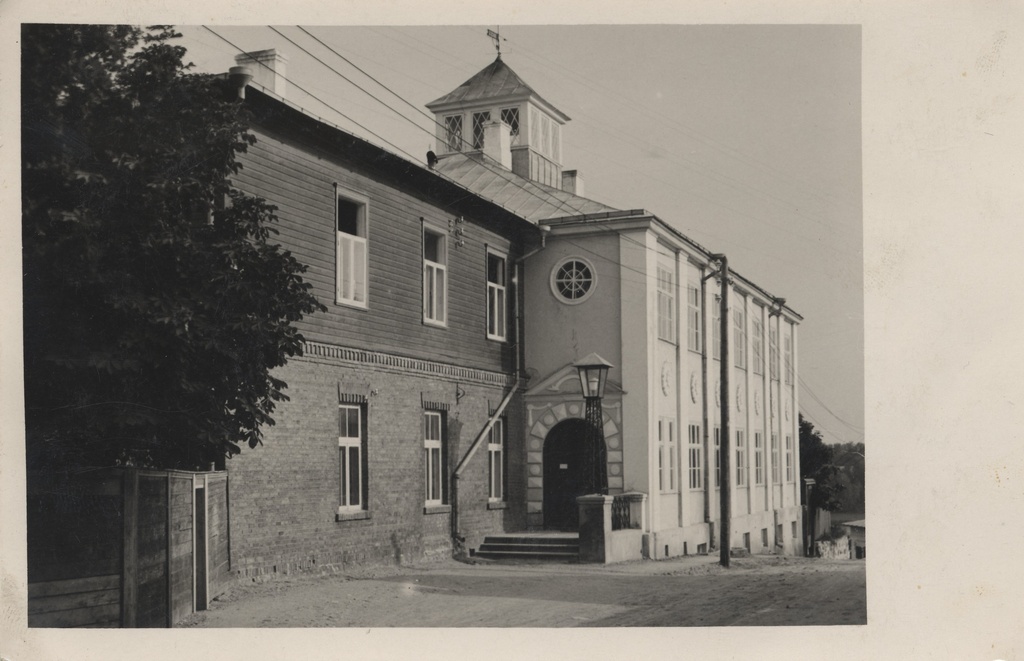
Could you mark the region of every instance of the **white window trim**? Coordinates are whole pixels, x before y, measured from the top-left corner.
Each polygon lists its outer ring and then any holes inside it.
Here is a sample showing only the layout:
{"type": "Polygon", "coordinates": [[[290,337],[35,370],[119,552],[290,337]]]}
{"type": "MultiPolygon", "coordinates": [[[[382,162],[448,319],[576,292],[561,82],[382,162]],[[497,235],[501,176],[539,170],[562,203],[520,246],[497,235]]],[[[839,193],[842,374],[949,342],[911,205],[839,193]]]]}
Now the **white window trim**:
{"type": "Polygon", "coordinates": [[[580,256],[567,256],[557,261],[551,271],[549,278],[549,285],[552,293],[559,302],[569,305],[578,305],[584,302],[592,296],[598,285],[598,275],[593,263],[589,260],[580,256]],[[569,299],[563,296],[558,289],[557,280],[558,273],[564,265],[571,261],[578,261],[585,265],[589,270],[591,275],[590,286],[588,290],[580,297],[576,299],[569,299]]]}
{"type": "Polygon", "coordinates": [[[702,349],[703,328],[701,327],[701,323],[700,286],[693,283],[687,283],[687,347],[689,351],[700,353],[702,349]],[[692,295],[693,301],[690,300],[692,295]]]}
{"type": "Polygon", "coordinates": [[[486,295],[487,315],[486,337],[491,340],[507,342],[508,330],[508,263],[507,253],[503,253],[487,246],[485,260],[485,277],[487,289],[486,295]],[[492,291],[500,292],[501,302],[501,320],[500,333],[491,333],[491,299],[492,291]],[[492,255],[503,260],[504,285],[493,283],[489,280],[489,267],[487,263],[492,255]]]}
{"type": "Polygon", "coordinates": [[[344,448],[345,452],[345,468],[348,468],[350,456],[347,450],[354,447],[358,450],[359,468],[357,472],[359,481],[357,493],[361,502],[354,504],[347,502],[350,489],[340,489],[343,481],[345,487],[349,487],[348,479],[349,473],[339,474],[339,489],[341,490],[337,512],[341,514],[361,511],[367,508],[365,501],[365,492],[366,476],[363,471],[365,446],[363,440],[365,429],[365,423],[363,409],[361,405],[339,405],[339,411],[343,409],[356,412],[358,423],[357,437],[339,436],[338,440],[339,454],[344,448]]]}
{"type": "Polygon", "coordinates": [[[504,502],[507,495],[504,488],[505,478],[505,442],[507,437],[504,417],[498,417],[489,432],[488,439],[488,502],[504,502]],[[497,495],[495,495],[495,484],[494,467],[496,458],[500,469],[500,477],[497,481],[497,495]],[[497,435],[497,442],[494,441],[497,435]]]}
{"type": "Polygon", "coordinates": [[[759,431],[754,431],[754,453],[755,457],[754,464],[755,473],[754,480],[754,485],[759,486],[763,485],[765,481],[765,470],[764,451],[763,434],[759,431]]]}
{"type": "Polygon", "coordinates": [[[424,223],[421,234],[421,246],[423,270],[422,275],[422,308],[423,324],[439,327],[447,327],[448,289],[448,237],[446,232],[424,223]],[[436,262],[426,259],[426,238],[428,233],[439,236],[444,262],[436,262]],[[428,278],[432,279],[434,286],[435,298],[432,302],[435,312],[440,312],[440,319],[428,316],[428,293],[432,290],[428,289],[428,278]],[[439,289],[443,289],[443,305],[437,306],[436,293],[439,289]],[[437,288],[437,275],[440,271],[443,275],[443,288],[437,288]]]}
{"type": "Polygon", "coordinates": [[[742,304],[732,309],[733,325],[733,344],[734,366],[739,369],[743,370],[747,370],[747,357],[746,353],[747,339],[747,317],[745,309],[742,304]]]}
{"type": "Polygon", "coordinates": [[[362,309],[368,309],[369,287],[368,267],[369,263],[369,246],[368,242],[370,218],[370,201],[368,197],[335,184],[334,216],[334,226],[336,242],[335,267],[335,304],[362,309]],[[343,200],[361,206],[361,217],[358,222],[360,234],[354,235],[343,232],[338,228],[339,201],[343,200]],[[345,241],[351,246],[352,251],[359,249],[363,252],[362,269],[362,302],[355,296],[355,283],[359,280],[356,276],[353,260],[349,260],[343,265],[342,255],[345,241]],[[347,276],[351,280],[353,296],[345,298],[342,294],[342,275],[343,269],[347,271],[347,276]]]}
{"type": "Polygon", "coordinates": [[[771,444],[772,470],[771,472],[772,484],[781,484],[781,479],[780,452],[778,438],[778,434],[772,431],[771,436],[771,444]]]}
{"type": "Polygon", "coordinates": [[[794,482],[794,468],[793,464],[794,460],[793,445],[793,436],[790,434],[786,434],[785,439],[786,446],[785,449],[785,482],[790,483],[794,482]]]}
{"type": "Polygon", "coordinates": [[[659,475],[659,493],[674,493],[678,491],[678,464],[677,449],[675,439],[675,419],[670,417],[660,417],[658,421],[658,453],[659,475]]]}
{"type": "Polygon", "coordinates": [[[669,342],[673,344],[677,344],[676,327],[676,278],[674,270],[669,266],[659,263],[656,268],[657,278],[656,284],[657,294],[657,333],[660,340],[669,342]],[[668,289],[662,287],[667,278],[668,289]]]}
{"type": "Polygon", "coordinates": [[[687,455],[688,459],[689,489],[692,491],[703,491],[703,470],[701,436],[701,428],[699,424],[690,424],[688,427],[688,450],[687,455]]]}
{"type": "Polygon", "coordinates": [[[748,486],[748,469],[746,459],[747,451],[745,430],[735,429],[736,439],[736,473],[737,481],[736,486],[739,488],[744,488],[748,486]]]}
{"type": "Polygon", "coordinates": [[[753,373],[762,377],[764,373],[764,329],[759,308],[755,308],[755,314],[751,319],[751,358],[753,373]],[[759,331],[755,333],[755,329],[759,331]]]}
{"type": "Polygon", "coordinates": [[[464,137],[465,131],[465,123],[463,114],[451,114],[444,117],[445,144],[446,148],[449,152],[463,152],[465,141],[464,137]],[[459,133],[456,139],[457,144],[452,144],[454,136],[450,133],[449,124],[449,119],[459,117],[459,133]]]}
{"type": "Polygon", "coordinates": [[[436,411],[424,411],[421,420],[424,426],[423,432],[424,462],[424,504],[428,507],[445,505],[445,492],[443,482],[445,478],[444,457],[444,422],[442,414],[436,411]],[[437,485],[438,498],[430,498],[432,482],[435,473],[430,469],[434,468],[430,460],[430,450],[437,450],[437,460],[440,464],[440,481],[437,485]],[[436,417],[438,422],[438,439],[428,439],[426,431],[426,419],[436,417]]]}

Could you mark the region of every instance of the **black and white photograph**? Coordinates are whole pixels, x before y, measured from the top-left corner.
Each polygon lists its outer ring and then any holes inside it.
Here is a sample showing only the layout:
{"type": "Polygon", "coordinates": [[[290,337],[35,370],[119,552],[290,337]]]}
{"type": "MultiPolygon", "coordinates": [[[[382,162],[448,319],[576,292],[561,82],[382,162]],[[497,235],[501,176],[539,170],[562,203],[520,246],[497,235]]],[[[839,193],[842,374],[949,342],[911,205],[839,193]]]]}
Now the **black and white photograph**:
{"type": "MultiPolygon", "coordinates": [[[[351,641],[364,658],[434,658],[459,639],[498,658],[627,658],[689,644],[715,659],[772,646],[769,656],[913,657],[912,630],[960,612],[965,626],[1008,603],[1019,577],[1003,563],[999,514],[984,511],[973,534],[954,498],[980,498],[974,480],[1020,504],[1021,457],[958,446],[939,418],[969,409],[1001,427],[1012,393],[978,404],[993,384],[937,394],[939,382],[990,380],[1008,316],[980,336],[958,329],[964,348],[948,367],[935,362],[948,340],[929,336],[944,283],[921,272],[957,269],[928,262],[938,250],[972,252],[1009,209],[976,173],[979,234],[920,238],[925,220],[908,199],[948,194],[934,172],[927,192],[910,188],[911,170],[872,153],[921,162],[981,139],[1003,159],[1020,136],[1005,125],[1020,101],[1011,89],[981,87],[947,123],[899,107],[879,87],[897,82],[915,110],[930,109],[921,45],[876,74],[886,52],[869,21],[839,11],[837,19],[688,20],[680,4],[674,20],[583,20],[584,14],[524,22],[496,12],[418,23],[384,12],[364,21],[276,13],[211,20],[20,15],[3,23],[20,81],[4,126],[12,220],[5,234],[17,281],[3,405],[16,413],[4,441],[4,528],[21,530],[5,547],[4,611],[22,650],[5,658],[67,658],[51,640],[90,633],[112,643],[142,628],[157,640],[219,640],[227,658],[332,657],[326,641],[351,641]]],[[[940,86],[1009,75],[1004,51],[1021,48],[1005,30],[983,35],[970,63],[943,69],[940,86]]],[[[994,621],[957,649],[995,659],[1014,658],[1024,641],[994,621]]],[[[980,321],[988,304],[979,298],[945,314],[980,321]]],[[[979,268],[998,270],[1011,251],[1004,241],[979,268]]]]}

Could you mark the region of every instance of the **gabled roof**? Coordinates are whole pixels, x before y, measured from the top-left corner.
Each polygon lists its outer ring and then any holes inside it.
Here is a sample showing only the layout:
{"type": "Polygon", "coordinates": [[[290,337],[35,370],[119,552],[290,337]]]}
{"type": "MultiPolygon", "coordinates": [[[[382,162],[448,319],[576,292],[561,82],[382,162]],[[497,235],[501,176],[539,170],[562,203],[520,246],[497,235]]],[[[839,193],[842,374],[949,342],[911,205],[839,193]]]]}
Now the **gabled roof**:
{"type": "Polygon", "coordinates": [[[435,171],[480,196],[527,220],[538,223],[551,218],[617,211],[601,203],[544,185],[520,176],[495,164],[483,164],[478,157],[457,153],[442,157],[435,166],[435,171]]]}
{"type": "Polygon", "coordinates": [[[533,97],[549,107],[565,121],[570,119],[541,97],[504,62],[499,54],[495,61],[467,80],[453,91],[427,104],[428,109],[454,104],[470,104],[476,101],[494,98],[521,97],[533,97]]]}

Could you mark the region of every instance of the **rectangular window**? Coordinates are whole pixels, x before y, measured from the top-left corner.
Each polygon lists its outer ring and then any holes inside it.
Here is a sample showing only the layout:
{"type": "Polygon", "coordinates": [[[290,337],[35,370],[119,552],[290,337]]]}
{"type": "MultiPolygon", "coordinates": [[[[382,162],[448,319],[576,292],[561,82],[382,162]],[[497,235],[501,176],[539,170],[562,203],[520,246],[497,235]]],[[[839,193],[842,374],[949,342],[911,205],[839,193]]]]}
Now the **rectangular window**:
{"type": "Polygon", "coordinates": [[[736,487],[742,487],[746,486],[747,474],[746,451],[745,442],[745,432],[742,430],[736,430],[736,487]]]}
{"type": "Polygon", "coordinates": [[[764,485],[764,453],[762,433],[758,431],[754,433],[755,457],[755,485],[764,485]]]}
{"type": "Polygon", "coordinates": [[[498,418],[490,430],[488,438],[488,469],[489,501],[503,501],[505,497],[505,488],[504,484],[505,478],[504,462],[506,437],[505,430],[505,418],[498,418]]]}
{"type": "Polygon", "coordinates": [[[447,147],[449,151],[454,152],[462,151],[463,135],[463,119],[462,115],[453,115],[445,117],[446,141],[447,147]]]}
{"type": "Polygon", "coordinates": [[[702,351],[701,338],[702,331],[701,326],[701,316],[700,291],[698,287],[692,284],[687,287],[688,317],[688,350],[698,352],[702,351]]]}
{"type": "Polygon", "coordinates": [[[490,111],[473,113],[472,119],[473,123],[473,149],[482,149],[484,145],[484,127],[490,120],[490,111]]]}
{"type": "Polygon", "coordinates": [[[772,483],[776,484],[780,482],[779,476],[780,472],[780,460],[778,442],[778,435],[774,431],[771,435],[771,455],[772,467],[771,471],[772,477],[772,483]]]}
{"type": "Polygon", "coordinates": [[[757,375],[763,375],[763,326],[760,314],[751,319],[751,324],[752,334],[751,353],[753,373],[757,375]]]}
{"type": "Polygon", "coordinates": [[[701,429],[699,425],[690,424],[688,432],[689,486],[690,490],[697,490],[702,489],[703,483],[701,441],[700,433],[701,429]]]}
{"type": "Polygon", "coordinates": [[[657,312],[658,334],[659,339],[675,343],[675,298],[674,275],[672,271],[659,265],[657,269],[657,312]]]}
{"type": "Polygon", "coordinates": [[[793,365],[792,336],[790,332],[786,332],[783,337],[784,345],[784,358],[785,380],[786,385],[792,385],[793,381],[793,365]]]}
{"type": "Polygon", "coordinates": [[[659,476],[659,490],[663,492],[672,492],[676,490],[677,462],[677,453],[674,438],[674,419],[663,418],[658,420],[658,454],[659,476]]]}
{"type": "Polygon", "coordinates": [[[720,428],[716,426],[713,430],[715,452],[714,473],[714,480],[715,488],[720,488],[721,476],[721,455],[720,428]]]}
{"type": "Polygon", "coordinates": [[[338,195],[336,207],[336,303],[364,307],[367,303],[367,203],[365,199],[359,200],[338,195]]]}
{"type": "Polygon", "coordinates": [[[770,326],[769,331],[769,370],[771,380],[777,381],[779,379],[778,372],[778,335],[777,330],[774,326],[770,326]]]}
{"type": "Polygon", "coordinates": [[[443,413],[432,411],[425,411],[423,416],[425,487],[425,504],[430,507],[445,504],[447,493],[444,477],[445,451],[443,433],[443,413]]]}
{"type": "Polygon", "coordinates": [[[500,111],[501,121],[508,125],[510,129],[510,145],[514,147],[520,144],[520,131],[519,108],[513,107],[511,108],[502,108],[500,111]]]}
{"type": "Polygon", "coordinates": [[[734,354],[734,364],[737,368],[746,369],[746,325],[745,312],[743,308],[737,308],[733,310],[734,342],[733,350],[734,354]]]}
{"type": "Polygon", "coordinates": [[[442,234],[424,228],[423,239],[423,258],[424,262],[423,281],[423,307],[424,321],[431,324],[442,326],[446,324],[446,291],[447,279],[446,275],[447,264],[446,237],[442,234]]]}
{"type": "Polygon", "coordinates": [[[721,306],[717,301],[712,307],[712,325],[711,330],[712,340],[712,356],[714,360],[721,360],[721,306]]]}
{"type": "Polygon", "coordinates": [[[786,482],[793,482],[793,443],[792,436],[787,434],[785,438],[785,463],[786,482]]]}
{"type": "Polygon", "coordinates": [[[363,410],[361,406],[341,405],[339,409],[339,430],[338,434],[339,460],[339,513],[349,511],[365,509],[366,476],[365,471],[365,441],[363,419],[363,410]]]}
{"type": "Polygon", "coordinates": [[[506,340],[506,260],[503,256],[487,251],[487,335],[488,339],[506,340]]]}

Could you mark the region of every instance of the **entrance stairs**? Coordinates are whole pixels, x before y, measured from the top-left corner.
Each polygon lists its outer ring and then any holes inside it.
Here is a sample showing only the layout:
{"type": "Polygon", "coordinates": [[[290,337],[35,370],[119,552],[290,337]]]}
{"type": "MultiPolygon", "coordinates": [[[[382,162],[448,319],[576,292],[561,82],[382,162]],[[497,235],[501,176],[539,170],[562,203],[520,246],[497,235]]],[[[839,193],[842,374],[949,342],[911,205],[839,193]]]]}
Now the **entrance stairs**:
{"type": "Polygon", "coordinates": [[[576,561],[579,556],[579,535],[575,532],[545,532],[528,532],[487,535],[474,555],[492,559],[515,559],[576,561]]]}

